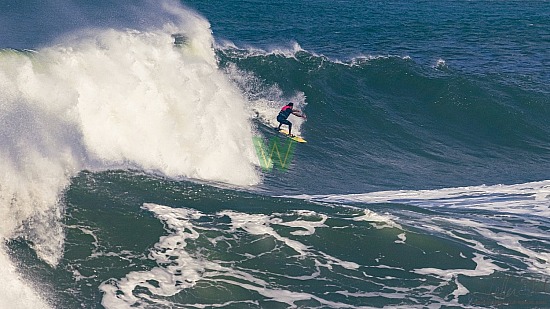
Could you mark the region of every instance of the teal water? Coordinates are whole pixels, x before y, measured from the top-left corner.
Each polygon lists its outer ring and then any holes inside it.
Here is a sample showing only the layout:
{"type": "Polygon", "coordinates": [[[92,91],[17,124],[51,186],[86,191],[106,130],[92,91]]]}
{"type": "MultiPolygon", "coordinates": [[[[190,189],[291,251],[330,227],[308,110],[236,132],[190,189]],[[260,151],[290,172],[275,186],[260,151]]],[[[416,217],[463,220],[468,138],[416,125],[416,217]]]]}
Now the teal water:
{"type": "Polygon", "coordinates": [[[5,1],[0,4],[0,141],[0,216],[4,222],[0,229],[0,274],[11,284],[0,291],[0,308],[550,308],[550,220],[550,124],[550,74],[550,1],[417,1],[284,1],[166,2],[5,1]],[[293,128],[309,142],[294,146],[290,167],[262,170],[252,140],[260,136],[269,146],[279,107],[291,100],[308,115],[307,122],[292,116],[293,128]],[[174,33],[184,38],[182,44],[174,44],[174,33]]]}

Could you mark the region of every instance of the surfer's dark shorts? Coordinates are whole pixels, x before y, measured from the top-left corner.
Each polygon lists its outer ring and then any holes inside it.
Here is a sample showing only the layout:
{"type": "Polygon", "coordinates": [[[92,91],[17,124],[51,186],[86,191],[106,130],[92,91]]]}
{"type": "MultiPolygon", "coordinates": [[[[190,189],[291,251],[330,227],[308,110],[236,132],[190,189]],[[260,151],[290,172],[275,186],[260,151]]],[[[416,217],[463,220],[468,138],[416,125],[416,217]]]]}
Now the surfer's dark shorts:
{"type": "Polygon", "coordinates": [[[277,121],[281,123],[281,124],[292,125],[291,122],[286,119],[282,118],[284,117],[278,116],[277,119],[277,121]]]}

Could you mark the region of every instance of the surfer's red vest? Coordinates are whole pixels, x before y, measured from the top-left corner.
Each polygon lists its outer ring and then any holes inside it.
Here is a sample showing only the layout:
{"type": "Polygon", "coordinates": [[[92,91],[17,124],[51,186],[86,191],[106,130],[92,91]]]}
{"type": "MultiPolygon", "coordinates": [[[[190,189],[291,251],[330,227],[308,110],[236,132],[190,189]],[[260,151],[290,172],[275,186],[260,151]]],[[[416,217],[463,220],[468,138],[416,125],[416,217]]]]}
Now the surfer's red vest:
{"type": "Polygon", "coordinates": [[[287,105],[283,106],[278,116],[279,119],[279,116],[283,118],[283,119],[287,119],[292,112],[292,106],[287,105]]]}

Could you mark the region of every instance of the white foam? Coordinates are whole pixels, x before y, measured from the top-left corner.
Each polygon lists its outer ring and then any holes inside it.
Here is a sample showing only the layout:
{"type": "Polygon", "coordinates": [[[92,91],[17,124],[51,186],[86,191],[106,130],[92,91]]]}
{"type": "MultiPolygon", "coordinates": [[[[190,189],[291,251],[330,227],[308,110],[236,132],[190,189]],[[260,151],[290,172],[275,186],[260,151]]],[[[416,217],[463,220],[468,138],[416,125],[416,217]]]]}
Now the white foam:
{"type": "MultiPolygon", "coordinates": [[[[239,287],[249,291],[253,291],[264,298],[291,306],[296,306],[296,301],[315,300],[322,304],[336,308],[353,306],[328,300],[309,293],[284,289],[279,285],[257,277],[257,272],[238,266],[238,262],[213,261],[202,256],[200,252],[190,252],[186,249],[189,243],[209,234],[222,233],[222,236],[216,236],[208,240],[215,245],[220,241],[237,241],[239,233],[243,231],[251,235],[264,235],[272,238],[297,252],[294,257],[299,259],[310,258],[314,260],[315,270],[311,275],[294,276],[287,274],[279,274],[291,280],[309,280],[321,275],[320,266],[331,270],[335,265],[352,270],[359,268],[358,264],[341,260],[324,253],[316,251],[298,241],[282,236],[273,229],[272,225],[286,226],[307,231],[299,237],[312,236],[316,228],[325,228],[324,222],[328,218],[311,211],[297,211],[293,213],[268,215],[258,214],[247,214],[229,210],[221,211],[213,215],[206,215],[196,210],[183,208],[175,208],[154,204],[144,204],[143,208],[152,212],[164,223],[169,235],[161,237],[148,257],[159,265],[150,270],[131,272],[121,279],[112,279],[101,284],[100,289],[104,294],[102,305],[109,308],[145,307],[147,302],[169,307],[173,305],[161,297],[173,296],[185,289],[193,288],[199,281],[210,282],[214,285],[225,284],[239,287]],[[230,217],[230,229],[202,226],[198,223],[204,217],[230,217]],[[148,289],[147,293],[136,292],[137,287],[148,289]],[[319,222],[305,220],[306,215],[309,219],[320,218],[319,222]],[[299,215],[299,218],[286,219],[299,215]],[[230,236],[223,236],[226,232],[230,236]]],[[[223,306],[226,302],[220,304],[186,304],[193,307],[223,306]]],[[[243,257],[252,259],[256,256],[243,254],[243,257]]],[[[259,255],[270,254],[269,250],[259,255]]],[[[234,304],[244,302],[235,300],[234,304]]]]}
{"type": "MultiPolygon", "coordinates": [[[[468,228],[472,228],[476,233],[481,235],[487,239],[493,240],[500,246],[516,253],[515,255],[505,252],[500,252],[499,255],[504,256],[508,256],[511,258],[519,259],[526,264],[531,272],[538,273],[545,275],[550,275],[550,269],[548,265],[550,262],[550,252],[543,252],[543,249],[535,250],[528,248],[525,244],[531,240],[523,236],[528,236],[533,239],[537,239],[550,243],[550,237],[544,232],[531,232],[525,229],[513,231],[507,228],[502,228],[497,226],[489,228],[486,224],[463,218],[445,218],[444,221],[450,222],[457,226],[468,228]]],[[[465,240],[469,242],[473,242],[476,249],[490,255],[491,251],[480,243],[470,240],[465,240]]],[[[452,233],[453,238],[460,238],[456,233],[452,233]]],[[[469,231],[462,231],[461,232],[466,233],[469,231]]]]}
{"type": "MultiPolygon", "coordinates": [[[[224,40],[217,43],[216,47],[220,49],[224,50],[238,56],[243,59],[251,57],[266,56],[274,55],[283,57],[288,58],[296,59],[296,53],[304,51],[298,42],[292,41],[286,46],[274,46],[264,49],[248,45],[243,47],[238,46],[234,43],[228,40],[224,40]]],[[[319,56],[319,55],[312,53],[315,56],[319,56]]]]}
{"type": "Polygon", "coordinates": [[[439,59],[435,62],[437,63],[432,67],[438,69],[442,69],[447,67],[445,60],[441,59],[439,59]]]}
{"type": "Polygon", "coordinates": [[[176,178],[182,177],[239,186],[248,186],[260,183],[252,137],[253,132],[246,99],[225,73],[218,69],[210,26],[205,19],[183,8],[176,1],[159,3],[165,13],[180,17],[178,22],[168,23],[159,28],[138,30],[98,29],[80,32],[54,46],[47,47],[33,52],[0,51],[0,171],[0,216],[3,220],[0,230],[0,241],[20,236],[27,238],[40,258],[54,266],[62,256],[64,236],[61,221],[64,209],[58,198],[81,169],[138,168],[176,178]],[[187,39],[186,44],[179,47],[173,45],[172,33],[183,33],[187,39]]]}
{"type": "Polygon", "coordinates": [[[485,258],[480,254],[474,253],[475,257],[471,260],[476,263],[475,269],[448,269],[428,268],[414,269],[413,272],[424,275],[433,275],[439,277],[445,281],[443,282],[449,282],[450,279],[455,278],[458,274],[472,277],[479,276],[487,276],[494,273],[496,270],[502,271],[502,268],[494,264],[492,260],[485,258]]]}
{"type": "Polygon", "coordinates": [[[463,208],[466,204],[468,208],[490,210],[499,212],[526,215],[536,215],[544,217],[550,217],[550,208],[548,203],[550,199],[550,180],[512,185],[473,186],[467,187],[448,188],[435,190],[413,190],[383,191],[361,194],[335,195],[299,195],[290,197],[328,202],[349,203],[403,203],[425,207],[463,208]]]}
{"type": "MultiPolygon", "coordinates": [[[[338,195],[302,195],[293,197],[323,202],[342,203],[397,203],[444,211],[442,215],[434,214],[414,220],[414,227],[448,236],[473,249],[477,257],[473,259],[478,265],[475,270],[459,270],[454,271],[430,269],[431,274],[451,276],[459,274],[470,276],[486,276],[497,270],[503,270],[489,262],[491,258],[513,260],[525,265],[528,273],[546,276],[550,275],[550,252],[544,248],[545,244],[550,244],[550,235],[539,226],[547,226],[550,213],[550,180],[512,185],[477,186],[413,191],[414,190],[385,191],[362,194],[338,195]],[[455,216],[450,210],[462,211],[466,209],[471,212],[468,216],[459,215],[455,216]]],[[[358,218],[376,221],[394,221],[373,213],[369,210],[365,210],[365,215],[358,218]]],[[[462,290],[458,280],[455,300],[466,291],[462,290]]],[[[405,234],[401,234],[396,242],[400,243],[406,240],[405,234]]],[[[461,252],[460,257],[466,258],[461,252]]]]}
{"type": "Polygon", "coordinates": [[[271,218],[269,216],[260,214],[252,214],[240,213],[232,211],[223,211],[219,214],[230,217],[233,231],[239,229],[244,230],[253,235],[269,235],[278,240],[284,243],[295,251],[300,255],[303,256],[307,255],[308,247],[300,242],[279,235],[270,225],[271,218]]]}
{"type": "Polygon", "coordinates": [[[134,295],[134,289],[138,286],[145,287],[155,295],[166,296],[173,296],[183,289],[194,286],[208,268],[213,269],[219,268],[217,264],[192,257],[185,249],[187,245],[187,239],[196,239],[199,235],[191,221],[192,218],[199,218],[203,215],[200,212],[188,209],[176,209],[154,204],[144,204],[143,208],[154,212],[156,216],[163,220],[172,234],[161,237],[155,248],[150,254],[150,258],[156,261],[160,265],[169,265],[165,267],[156,267],[148,271],[140,271],[130,272],[126,277],[114,282],[110,281],[102,283],[99,288],[104,294],[102,305],[108,308],[116,308],[132,306],[140,303],[139,297],[159,302],[159,298],[153,300],[145,294],[134,295]]]}
{"type": "Polygon", "coordinates": [[[406,241],[406,233],[402,233],[398,235],[397,234],[398,240],[393,241],[396,243],[399,243],[404,244],[406,241]]]}
{"type": "MultiPolygon", "coordinates": [[[[285,221],[278,217],[273,217],[279,214],[274,214],[271,216],[260,214],[249,214],[232,211],[223,211],[218,214],[232,218],[231,219],[232,232],[241,229],[253,235],[268,235],[281,242],[298,253],[302,258],[309,257],[314,259],[317,266],[332,269],[334,265],[349,269],[356,269],[360,266],[356,263],[342,260],[320,251],[313,252],[309,247],[298,241],[279,235],[271,225],[278,225],[294,227],[305,229],[305,231],[301,230],[291,232],[292,235],[301,235],[306,236],[313,235],[316,228],[328,227],[324,223],[327,218],[325,215],[314,215],[322,218],[321,222],[314,222],[302,220],[285,221]]],[[[313,212],[307,212],[308,215],[313,215],[313,212]]]]}
{"type": "MultiPolygon", "coordinates": [[[[304,236],[313,235],[315,232],[316,228],[328,227],[324,224],[328,218],[328,216],[323,214],[319,214],[321,221],[310,221],[302,220],[298,219],[293,221],[285,222],[281,219],[272,219],[271,222],[275,224],[292,227],[294,228],[298,228],[301,230],[292,231],[291,234],[294,235],[300,235],[304,236]]],[[[309,211],[297,211],[296,213],[301,215],[310,216],[318,216],[314,213],[309,211]]]]}
{"type": "Polygon", "coordinates": [[[307,53],[309,56],[317,58],[320,60],[319,68],[321,68],[325,62],[329,62],[350,67],[359,66],[374,60],[385,59],[396,59],[409,60],[412,58],[407,55],[396,55],[388,54],[382,55],[360,54],[351,57],[339,59],[314,52],[314,51],[303,49],[298,42],[292,41],[285,45],[273,46],[262,48],[248,45],[242,46],[237,46],[235,43],[228,40],[221,40],[215,43],[218,49],[224,50],[228,55],[242,59],[253,57],[261,57],[278,56],[299,61],[298,53],[307,53]]]}
{"type": "Polygon", "coordinates": [[[259,183],[255,167],[256,159],[252,141],[251,115],[246,112],[246,100],[225,74],[217,68],[209,25],[207,21],[180,8],[172,8],[185,17],[185,26],[170,24],[161,29],[144,32],[137,31],[97,30],[62,45],[46,48],[33,53],[0,52],[0,115],[3,125],[0,129],[0,162],[3,173],[0,177],[0,210],[2,217],[10,218],[0,229],[0,235],[9,237],[22,222],[33,216],[56,216],[58,195],[68,184],[70,178],[83,168],[103,168],[127,166],[156,171],[172,177],[186,177],[246,186],[259,183]],[[177,30],[189,36],[188,44],[180,49],[173,46],[171,34],[177,30]]]}
{"type": "Polygon", "coordinates": [[[475,269],[449,269],[427,268],[416,269],[412,271],[417,274],[433,276],[440,278],[441,282],[439,285],[431,287],[432,295],[435,295],[434,291],[448,285],[452,282],[457,286],[451,294],[454,298],[449,302],[458,305],[458,298],[463,295],[467,295],[470,291],[458,281],[458,275],[462,275],[471,277],[482,276],[487,276],[492,274],[496,271],[504,271],[504,269],[493,263],[493,261],[475,252],[472,261],[476,263],[475,269]]]}
{"type": "Polygon", "coordinates": [[[382,215],[372,211],[368,209],[365,209],[362,216],[358,216],[353,218],[354,221],[365,221],[369,222],[374,227],[378,229],[388,228],[392,228],[403,229],[400,225],[396,223],[393,216],[388,213],[382,215]]]}
{"type": "Polygon", "coordinates": [[[34,291],[29,283],[19,277],[15,268],[5,253],[5,249],[3,244],[1,244],[0,257],[0,277],[4,279],[4,283],[0,289],[0,308],[25,309],[31,308],[42,309],[50,308],[50,305],[44,300],[34,291]]]}
{"type": "Polygon", "coordinates": [[[211,35],[201,39],[192,38],[189,46],[179,49],[172,47],[170,33],[165,31],[144,33],[109,31],[82,42],[75,48],[51,51],[76,66],[70,87],[78,93],[78,101],[75,107],[78,111],[84,143],[89,153],[105,164],[115,166],[129,163],[148,170],[157,170],[168,176],[175,177],[181,176],[240,185],[250,185],[258,183],[259,179],[254,167],[255,157],[252,142],[252,132],[244,98],[217,67],[212,49],[203,48],[205,43],[193,45],[197,41],[211,41],[211,35]],[[107,47],[98,49],[98,45],[107,47]]]}

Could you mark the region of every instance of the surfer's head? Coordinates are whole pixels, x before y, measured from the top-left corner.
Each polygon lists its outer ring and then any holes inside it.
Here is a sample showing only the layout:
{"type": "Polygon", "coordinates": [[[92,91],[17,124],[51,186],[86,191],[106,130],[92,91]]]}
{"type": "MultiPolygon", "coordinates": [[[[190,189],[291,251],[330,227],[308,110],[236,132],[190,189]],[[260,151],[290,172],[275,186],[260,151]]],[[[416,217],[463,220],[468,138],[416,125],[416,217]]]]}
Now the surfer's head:
{"type": "Polygon", "coordinates": [[[295,105],[291,102],[290,102],[286,105],[291,106],[295,105]]]}

